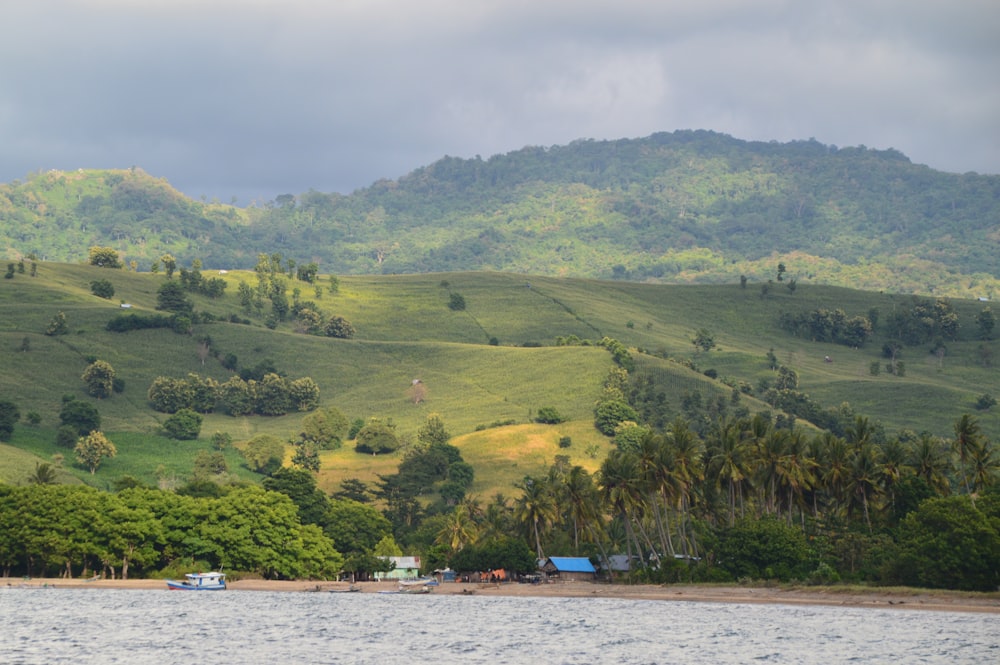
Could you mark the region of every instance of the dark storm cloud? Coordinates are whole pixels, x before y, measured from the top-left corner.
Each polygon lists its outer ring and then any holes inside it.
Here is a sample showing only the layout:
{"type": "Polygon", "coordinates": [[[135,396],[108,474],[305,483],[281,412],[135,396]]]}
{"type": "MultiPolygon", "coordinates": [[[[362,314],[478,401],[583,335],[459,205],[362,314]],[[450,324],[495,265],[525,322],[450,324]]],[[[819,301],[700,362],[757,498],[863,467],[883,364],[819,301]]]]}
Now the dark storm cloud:
{"type": "Polygon", "coordinates": [[[414,1],[201,0],[38,0],[0,9],[6,35],[0,43],[0,181],[9,181],[40,169],[137,166],[165,178],[190,195],[247,201],[313,189],[346,192],[382,177],[396,178],[445,154],[469,157],[588,138],[636,137],[679,128],[707,128],[758,141],[814,138],[827,143],[900,149],[914,160],[943,170],[1000,173],[1000,12],[991,1],[923,2],[828,2],[706,0],[702,2],[459,0],[414,1]]]}

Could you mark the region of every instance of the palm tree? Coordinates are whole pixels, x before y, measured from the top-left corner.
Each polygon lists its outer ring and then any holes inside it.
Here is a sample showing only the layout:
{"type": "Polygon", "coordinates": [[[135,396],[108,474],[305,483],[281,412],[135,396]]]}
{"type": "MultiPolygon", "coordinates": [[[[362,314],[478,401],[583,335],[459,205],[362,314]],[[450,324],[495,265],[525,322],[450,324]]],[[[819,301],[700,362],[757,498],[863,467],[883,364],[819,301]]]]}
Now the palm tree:
{"type": "Polygon", "coordinates": [[[950,485],[948,479],[948,472],[950,465],[945,444],[939,439],[925,432],[918,439],[910,454],[910,464],[914,469],[916,475],[921,478],[933,489],[941,495],[947,495],[950,491],[950,485]]]}
{"type": "MultiPolygon", "coordinates": [[[[972,493],[969,482],[968,462],[974,456],[982,441],[982,434],[977,420],[968,414],[963,414],[954,425],[955,438],[952,444],[954,451],[958,454],[960,462],[962,479],[967,494],[971,497],[972,493]]],[[[974,497],[972,500],[974,506],[974,497]]]]}
{"type": "Polygon", "coordinates": [[[757,464],[758,484],[765,493],[764,498],[765,511],[769,514],[779,513],[778,500],[778,489],[780,482],[782,459],[785,454],[789,437],[788,429],[771,429],[765,437],[760,441],[756,452],[757,464]]]}
{"type": "Polygon", "coordinates": [[[57,470],[53,465],[47,462],[36,462],[34,472],[29,476],[27,481],[29,484],[40,485],[55,484],[57,481],[57,470]]]}
{"type": "Polygon", "coordinates": [[[514,512],[515,519],[530,529],[538,558],[545,558],[542,546],[542,536],[551,525],[555,523],[558,513],[551,489],[545,479],[539,478],[526,477],[522,482],[516,485],[524,493],[515,501],[514,512]]]}
{"type": "Polygon", "coordinates": [[[465,506],[459,505],[454,508],[448,516],[443,528],[439,531],[435,542],[449,547],[452,552],[459,552],[464,546],[475,543],[479,530],[465,506]]]}
{"type": "Polygon", "coordinates": [[[579,551],[579,537],[581,531],[592,533],[600,522],[600,511],[598,505],[598,494],[592,478],[588,472],[582,467],[574,465],[566,476],[564,487],[568,514],[573,525],[574,545],[577,555],[579,551]]]}
{"type": "Polygon", "coordinates": [[[878,494],[879,465],[877,459],[877,451],[872,443],[863,443],[855,452],[851,461],[851,474],[848,487],[849,491],[848,514],[851,514],[859,501],[863,510],[864,518],[869,531],[873,531],[870,515],[870,502],[878,494]]]}
{"type": "Polygon", "coordinates": [[[693,539],[693,535],[689,536],[687,527],[692,499],[696,485],[704,480],[703,451],[703,442],[689,427],[687,421],[678,417],[670,425],[667,438],[672,470],[670,476],[676,489],[677,505],[679,515],[678,528],[683,554],[694,556],[698,553],[693,539]]]}
{"type": "Polygon", "coordinates": [[[842,509],[846,502],[847,488],[850,476],[851,452],[845,440],[828,432],[819,435],[819,439],[815,446],[820,454],[820,484],[832,501],[836,511],[842,509]]]}
{"type": "Polygon", "coordinates": [[[970,459],[971,472],[973,483],[973,490],[977,493],[981,490],[992,485],[1000,470],[1000,459],[990,441],[984,439],[978,447],[974,450],[970,459]]]}
{"type": "Polygon", "coordinates": [[[897,437],[889,440],[881,447],[879,473],[882,487],[888,498],[890,510],[894,510],[895,502],[895,488],[908,471],[907,460],[907,449],[897,437]]]}
{"type": "Polygon", "coordinates": [[[727,489],[729,516],[729,525],[734,526],[737,504],[739,504],[741,516],[744,515],[743,489],[749,474],[748,450],[744,437],[744,432],[741,421],[736,420],[725,420],[716,424],[711,435],[709,466],[710,473],[715,479],[716,488],[725,482],[727,489]]]}
{"type": "Polygon", "coordinates": [[[788,523],[791,524],[794,506],[798,505],[803,522],[805,517],[804,498],[806,491],[812,488],[815,482],[815,477],[813,471],[817,464],[807,451],[806,438],[798,431],[792,431],[788,434],[784,455],[780,457],[777,472],[781,484],[786,492],[788,512],[787,517],[788,523]]]}
{"type": "Polygon", "coordinates": [[[610,508],[613,515],[619,516],[625,529],[627,553],[630,561],[633,553],[632,545],[636,546],[635,553],[641,553],[642,548],[632,528],[632,514],[635,509],[640,488],[638,459],[634,455],[614,448],[602,463],[599,474],[599,488],[602,499],[610,508]]]}

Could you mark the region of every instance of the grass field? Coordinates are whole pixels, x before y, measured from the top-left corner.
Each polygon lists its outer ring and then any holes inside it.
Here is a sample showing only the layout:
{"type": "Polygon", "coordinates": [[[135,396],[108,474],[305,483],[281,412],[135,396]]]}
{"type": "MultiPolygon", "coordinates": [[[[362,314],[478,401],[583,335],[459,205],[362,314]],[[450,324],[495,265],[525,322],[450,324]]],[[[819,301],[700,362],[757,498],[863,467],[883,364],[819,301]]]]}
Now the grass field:
{"type": "MultiPolygon", "coordinates": [[[[298,334],[290,321],[269,330],[258,318],[248,325],[225,322],[196,325],[190,336],[163,329],[111,334],[104,327],[126,301],[134,312],[155,313],[157,290],[166,276],[42,262],[35,278],[21,273],[0,282],[0,400],[14,401],[24,418],[30,411],[41,416],[38,425],[19,424],[4,456],[5,482],[16,482],[33,471],[35,462],[63,453],[66,471],[87,482],[108,485],[124,473],[151,482],[187,477],[198,450],[207,450],[212,432],[228,432],[237,442],[263,432],[286,439],[295,435],[303,414],[234,418],[220,414],[206,415],[199,441],[182,443],[159,436],[164,415],[150,409],[145,394],[154,377],[198,373],[224,382],[231,374],[218,359],[234,353],[244,368],[267,359],[291,378],[310,376],[320,385],[322,406],[337,406],[349,419],[392,418],[400,434],[411,439],[430,413],[439,414],[477,474],[473,493],[490,494],[551,463],[556,454],[568,454],[573,462],[595,469],[611,444],[592,428],[592,410],[612,361],[606,350],[593,346],[555,346],[556,337],[616,338],[634,350],[642,371],[656,372],[667,391],[667,409],[674,413],[684,393],[728,394],[730,387],[701,373],[713,369],[720,378],[755,383],[774,376],[764,361],[769,349],[799,375],[800,389],[825,407],[846,403],[892,432],[905,428],[947,436],[960,414],[973,412],[989,437],[1000,437],[999,410],[973,411],[982,393],[1000,394],[996,368],[982,366],[983,348],[1000,356],[1000,342],[978,340],[974,320],[984,303],[952,300],[963,330],[941,358],[920,347],[904,350],[906,376],[871,375],[869,366],[880,359],[881,337],[859,350],[790,336],[778,323],[781,313],[840,308],[853,317],[877,308],[883,317],[911,302],[910,297],[804,284],[793,293],[779,285],[765,299],[757,286],[668,286],[488,273],[341,277],[337,293],[292,280],[302,300],[312,300],[328,315],[345,316],[358,331],[352,340],[298,334]],[[54,435],[64,395],[92,402],[100,411],[104,429],[120,451],[93,476],[73,465],[71,451],[54,449],[54,435]],[[124,392],[100,401],[88,396],[80,376],[93,357],[110,362],[126,385],[124,392]],[[554,407],[568,421],[558,426],[531,425],[532,416],[542,407],[554,407]],[[691,337],[701,327],[713,332],[718,348],[696,354],[691,337]],[[110,279],[117,292],[109,301],[90,294],[91,280],[110,279]],[[49,337],[44,331],[58,311],[66,313],[69,334],[49,337]],[[452,312],[447,303],[454,292],[465,298],[466,309],[452,312]],[[416,378],[425,386],[424,400],[414,403],[411,387],[416,378]],[[213,354],[202,360],[198,340],[209,335],[213,354]],[[561,435],[574,441],[568,450],[557,447],[561,435]],[[696,372],[666,357],[695,362],[696,372]],[[480,429],[496,422],[514,422],[514,426],[480,429]]],[[[320,484],[329,490],[345,478],[370,479],[393,470],[399,458],[365,458],[348,446],[323,455],[320,484]]],[[[229,283],[225,297],[215,300],[192,296],[198,311],[243,317],[237,297],[238,282],[256,283],[254,273],[233,271],[219,276],[229,283]]],[[[235,452],[229,452],[229,471],[250,478],[235,452]]],[[[752,409],[764,406],[748,398],[752,409]]]]}

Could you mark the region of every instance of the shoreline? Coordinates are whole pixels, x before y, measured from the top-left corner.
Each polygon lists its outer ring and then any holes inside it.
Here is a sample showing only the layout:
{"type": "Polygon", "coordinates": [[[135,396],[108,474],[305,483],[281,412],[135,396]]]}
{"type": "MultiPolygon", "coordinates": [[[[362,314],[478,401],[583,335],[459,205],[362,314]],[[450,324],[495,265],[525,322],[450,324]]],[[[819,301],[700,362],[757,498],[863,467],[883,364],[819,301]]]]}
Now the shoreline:
{"type": "MultiPolygon", "coordinates": [[[[1000,614],[1000,594],[974,594],[933,590],[907,589],[866,589],[829,587],[800,588],[694,585],[633,585],[567,581],[542,584],[505,583],[501,584],[459,583],[448,582],[434,588],[432,593],[439,595],[574,598],[609,598],[657,601],[837,606],[884,609],[987,613],[1000,614]]],[[[86,589],[135,589],[167,591],[165,581],[160,579],[131,579],[127,580],[38,578],[23,580],[19,578],[0,579],[0,586],[8,589],[29,588],[86,589]]],[[[324,592],[347,591],[351,585],[346,582],[320,581],[275,581],[256,579],[242,579],[228,583],[229,591],[324,592]]],[[[397,582],[363,582],[356,585],[362,594],[396,590],[397,582]]]]}

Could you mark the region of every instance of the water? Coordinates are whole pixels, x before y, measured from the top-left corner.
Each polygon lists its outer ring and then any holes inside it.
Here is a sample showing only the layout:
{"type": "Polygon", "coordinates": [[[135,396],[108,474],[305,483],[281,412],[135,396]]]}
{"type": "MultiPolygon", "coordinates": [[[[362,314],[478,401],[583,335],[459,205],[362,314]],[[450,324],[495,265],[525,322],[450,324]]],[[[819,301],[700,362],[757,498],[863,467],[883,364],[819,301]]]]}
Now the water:
{"type": "Polygon", "coordinates": [[[399,595],[236,591],[201,593],[136,590],[0,589],[0,664],[204,664],[375,663],[387,665],[416,663],[565,664],[602,663],[823,663],[1000,663],[1000,618],[990,614],[771,605],[750,605],[588,598],[534,598],[445,595],[399,595]]]}

